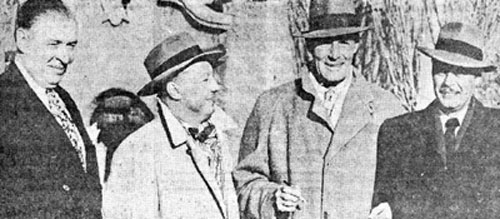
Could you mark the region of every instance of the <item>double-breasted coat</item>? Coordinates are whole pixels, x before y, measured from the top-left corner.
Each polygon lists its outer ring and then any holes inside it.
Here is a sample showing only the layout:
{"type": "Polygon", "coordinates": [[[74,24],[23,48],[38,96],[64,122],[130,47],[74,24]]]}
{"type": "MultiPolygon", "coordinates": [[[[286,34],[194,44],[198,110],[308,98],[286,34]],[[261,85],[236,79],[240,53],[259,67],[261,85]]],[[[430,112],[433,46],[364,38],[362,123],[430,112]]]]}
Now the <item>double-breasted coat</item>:
{"type": "Polygon", "coordinates": [[[15,64],[10,64],[0,78],[0,218],[101,218],[101,186],[99,182],[95,150],[88,136],[76,105],[67,92],[61,87],[54,88],[63,101],[85,144],[87,167],[85,172],[76,151],[62,128],[30,87],[15,64]]]}
{"type": "Polygon", "coordinates": [[[376,140],[379,127],[384,119],[398,114],[404,110],[393,95],[360,78],[355,78],[348,90],[339,120],[333,128],[326,110],[318,99],[310,77],[306,76],[268,91],[259,97],[245,127],[240,152],[240,161],[233,174],[236,185],[242,218],[279,218],[285,215],[276,211],[273,203],[274,193],[282,183],[300,187],[307,204],[293,214],[293,218],[365,218],[369,216],[375,172],[376,140]]]}
{"type": "Polygon", "coordinates": [[[500,211],[500,138],[498,132],[500,128],[500,111],[484,107],[480,102],[473,98],[465,117],[457,133],[458,145],[458,151],[451,153],[444,150],[444,132],[438,116],[439,112],[436,101],[430,104],[426,109],[397,117],[384,122],[380,130],[378,146],[376,182],[375,187],[374,205],[384,202],[388,202],[393,212],[393,218],[498,218],[500,211]]]}
{"type": "MultiPolygon", "coordinates": [[[[225,131],[232,127],[224,120],[230,117],[217,116],[220,120],[210,120],[215,125],[222,152],[222,165],[224,172],[224,185],[222,191],[215,180],[213,171],[207,164],[207,157],[200,156],[200,149],[187,143],[189,137],[178,120],[167,110],[162,110],[159,117],[154,119],[130,135],[120,144],[113,157],[110,174],[104,190],[103,199],[103,218],[128,219],[132,218],[141,219],[167,218],[178,219],[235,219],[239,218],[236,196],[230,172],[234,166],[229,153],[227,138],[225,131]]],[[[221,113],[219,108],[216,113],[221,113]]],[[[167,107],[162,105],[163,109],[167,107]]]]}

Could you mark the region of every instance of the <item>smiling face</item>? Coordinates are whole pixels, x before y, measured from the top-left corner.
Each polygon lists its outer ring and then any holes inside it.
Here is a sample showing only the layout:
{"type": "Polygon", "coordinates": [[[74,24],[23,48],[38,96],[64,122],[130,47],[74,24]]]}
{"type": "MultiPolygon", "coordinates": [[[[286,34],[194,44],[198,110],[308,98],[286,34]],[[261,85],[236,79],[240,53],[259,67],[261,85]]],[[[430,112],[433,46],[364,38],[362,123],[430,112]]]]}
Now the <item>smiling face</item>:
{"type": "Polygon", "coordinates": [[[17,30],[17,45],[22,54],[19,54],[21,61],[28,72],[39,85],[46,88],[51,88],[57,86],[66,72],[68,65],[72,63],[74,58],[74,52],[77,42],[77,25],[75,20],[64,15],[53,12],[43,14],[36,18],[35,22],[30,29],[23,29],[21,28],[17,30]]]}
{"type": "Polygon", "coordinates": [[[435,94],[440,104],[442,110],[446,112],[455,112],[462,109],[468,105],[474,93],[476,75],[481,74],[481,69],[476,69],[464,68],[443,63],[433,60],[433,77],[435,94]]]}
{"type": "Polygon", "coordinates": [[[342,81],[350,74],[352,74],[352,65],[354,56],[358,48],[359,44],[356,40],[349,36],[340,36],[338,37],[325,39],[315,40],[313,48],[313,53],[314,63],[317,73],[328,82],[332,82],[333,83],[342,81]]]}
{"type": "Polygon", "coordinates": [[[174,82],[177,86],[177,89],[180,95],[179,101],[184,107],[204,120],[209,118],[213,114],[216,98],[216,94],[221,88],[214,76],[214,68],[208,63],[210,62],[202,61],[193,64],[187,68],[174,78],[174,82]]]}

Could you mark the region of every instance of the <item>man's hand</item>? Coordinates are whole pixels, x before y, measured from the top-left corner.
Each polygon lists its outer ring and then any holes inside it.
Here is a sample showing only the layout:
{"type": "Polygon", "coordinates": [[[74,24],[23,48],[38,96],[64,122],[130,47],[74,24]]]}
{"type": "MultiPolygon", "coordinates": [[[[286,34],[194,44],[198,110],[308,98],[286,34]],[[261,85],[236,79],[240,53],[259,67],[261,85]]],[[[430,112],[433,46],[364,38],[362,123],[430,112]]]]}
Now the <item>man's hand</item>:
{"type": "Polygon", "coordinates": [[[283,185],[276,191],[275,196],[276,200],[276,204],[278,211],[283,212],[293,212],[298,209],[300,210],[301,209],[301,205],[305,203],[305,199],[302,197],[300,188],[295,186],[291,186],[283,185]]]}
{"type": "Polygon", "coordinates": [[[373,208],[369,216],[369,219],[392,219],[392,212],[390,207],[388,203],[387,202],[383,202],[375,207],[376,208],[373,208]]]}

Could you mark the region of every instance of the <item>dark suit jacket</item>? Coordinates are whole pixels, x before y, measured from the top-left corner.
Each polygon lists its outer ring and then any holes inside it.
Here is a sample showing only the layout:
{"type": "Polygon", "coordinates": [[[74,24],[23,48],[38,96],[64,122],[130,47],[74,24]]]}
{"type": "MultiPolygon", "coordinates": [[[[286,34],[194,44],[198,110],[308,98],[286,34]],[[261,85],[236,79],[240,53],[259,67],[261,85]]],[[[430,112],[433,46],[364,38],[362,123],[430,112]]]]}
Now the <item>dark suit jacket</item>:
{"type": "Polygon", "coordinates": [[[86,147],[87,173],[84,172],[76,151],[63,130],[26,82],[15,64],[11,64],[0,77],[0,218],[100,218],[101,194],[101,188],[99,183],[95,151],[84,128],[81,116],[74,102],[66,91],[60,87],[55,88],[64,102],[83,138],[86,147]]]}
{"type": "Polygon", "coordinates": [[[437,102],[434,102],[424,110],[410,113],[385,121],[380,130],[378,141],[377,166],[375,187],[374,206],[382,202],[388,202],[392,209],[394,218],[498,218],[500,210],[500,137],[498,133],[500,124],[500,115],[498,110],[486,108],[474,98],[462,125],[458,132],[459,148],[455,153],[445,155],[443,147],[444,136],[438,116],[437,102]]]}

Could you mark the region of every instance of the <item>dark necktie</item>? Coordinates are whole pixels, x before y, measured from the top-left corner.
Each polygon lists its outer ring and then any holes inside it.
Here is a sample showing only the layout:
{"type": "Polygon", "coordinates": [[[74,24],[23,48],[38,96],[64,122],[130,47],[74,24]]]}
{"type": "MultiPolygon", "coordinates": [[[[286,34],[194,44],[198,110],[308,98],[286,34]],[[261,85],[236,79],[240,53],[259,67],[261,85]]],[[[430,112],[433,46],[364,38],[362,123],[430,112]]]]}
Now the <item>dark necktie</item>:
{"type": "Polygon", "coordinates": [[[456,138],[455,131],[458,126],[459,126],[459,122],[457,118],[451,118],[447,120],[445,124],[446,130],[444,136],[445,141],[446,153],[449,154],[453,153],[456,149],[457,140],[456,138]]]}
{"type": "Polygon", "coordinates": [[[215,126],[214,125],[209,123],[200,133],[199,130],[200,129],[191,127],[192,128],[188,128],[188,131],[192,137],[202,143],[206,141],[215,128],[215,126]]]}

